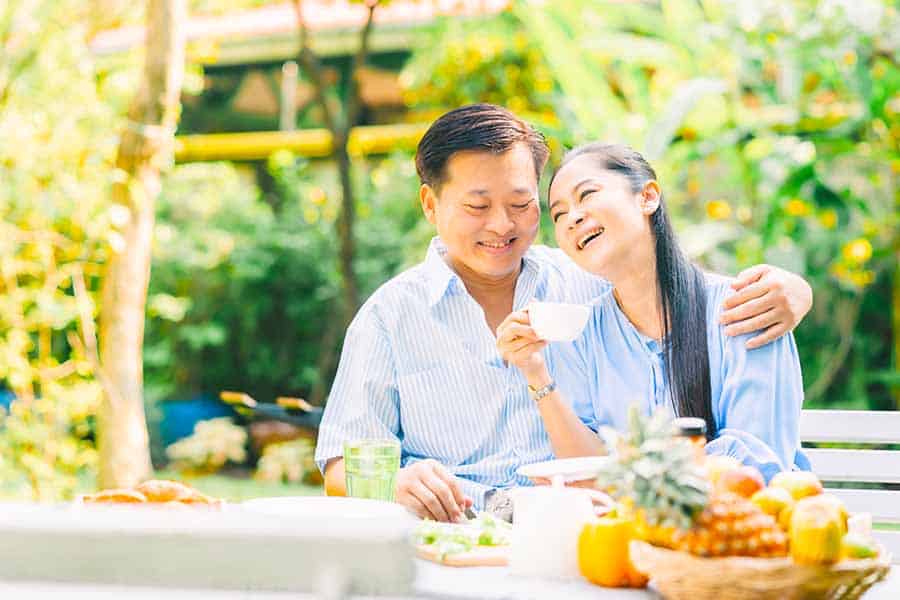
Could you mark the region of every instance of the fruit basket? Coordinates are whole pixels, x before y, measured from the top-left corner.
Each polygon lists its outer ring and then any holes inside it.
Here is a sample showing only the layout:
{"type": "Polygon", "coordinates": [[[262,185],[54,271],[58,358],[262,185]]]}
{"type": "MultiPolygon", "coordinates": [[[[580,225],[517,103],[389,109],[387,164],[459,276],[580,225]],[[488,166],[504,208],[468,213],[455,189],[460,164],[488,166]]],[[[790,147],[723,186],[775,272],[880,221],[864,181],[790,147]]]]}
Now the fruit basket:
{"type": "Polygon", "coordinates": [[[798,599],[850,600],[858,598],[873,585],[884,578],[890,569],[891,556],[882,548],[878,556],[871,559],[845,560],[832,565],[810,566],[796,565],[790,557],[776,558],[726,557],[720,558],[706,558],[651,545],[645,542],[633,541],[630,548],[631,559],[637,568],[650,576],[652,583],[666,600],[791,600],[798,599]]]}
{"type": "Polygon", "coordinates": [[[619,513],[634,523],[634,535],[627,552],[634,568],[648,576],[666,600],[855,599],[889,573],[891,556],[873,540],[870,514],[862,513],[851,515],[841,500],[826,490],[815,474],[807,471],[783,471],[772,476],[768,484],[759,470],[727,456],[705,456],[696,451],[695,441],[686,440],[663,412],[645,418],[632,408],[628,434],[612,438],[612,458],[598,475],[597,484],[620,502],[619,513]]]}

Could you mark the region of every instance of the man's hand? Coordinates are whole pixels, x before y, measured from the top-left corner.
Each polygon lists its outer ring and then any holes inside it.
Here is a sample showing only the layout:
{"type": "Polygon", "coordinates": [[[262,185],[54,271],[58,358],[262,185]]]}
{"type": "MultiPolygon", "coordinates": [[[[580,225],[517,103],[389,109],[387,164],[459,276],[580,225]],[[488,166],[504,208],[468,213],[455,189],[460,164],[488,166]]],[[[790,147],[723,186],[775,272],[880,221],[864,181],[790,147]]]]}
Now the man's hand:
{"type": "Polygon", "coordinates": [[[427,518],[443,522],[459,522],[464,520],[464,511],[473,505],[472,499],[464,495],[456,479],[443,465],[432,459],[427,459],[413,464],[400,470],[397,476],[396,493],[396,501],[405,506],[421,518],[427,518]]]}
{"type": "Polygon", "coordinates": [[[740,273],[732,284],[732,288],[738,292],[725,300],[723,304],[724,311],[720,318],[720,324],[729,325],[725,329],[726,335],[735,336],[759,330],[760,334],[749,340],[745,345],[749,349],[760,347],[791,331],[809,311],[812,305],[812,289],[803,278],[779,268],[764,264],[752,267],[740,273]]]}
{"type": "Polygon", "coordinates": [[[548,343],[540,339],[530,325],[530,319],[527,311],[518,311],[508,315],[497,329],[497,347],[502,358],[509,363],[519,368],[529,384],[536,388],[549,383],[550,379],[541,351],[548,343]]]}

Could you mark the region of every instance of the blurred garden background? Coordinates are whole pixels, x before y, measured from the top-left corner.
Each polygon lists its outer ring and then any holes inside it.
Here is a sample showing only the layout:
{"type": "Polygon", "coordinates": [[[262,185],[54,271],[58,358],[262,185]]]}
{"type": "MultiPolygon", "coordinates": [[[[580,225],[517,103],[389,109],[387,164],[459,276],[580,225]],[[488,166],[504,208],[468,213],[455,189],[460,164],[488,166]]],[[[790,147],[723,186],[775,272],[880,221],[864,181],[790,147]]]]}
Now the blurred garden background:
{"type": "MultiPolygon", "coordinates": [[[[551,168],[567,147],[593,139],[626,141],[645,153],[657,168],[683,242],[706,267],[729,274],[763,261],[801,273],[814,288],[814,308],[797,330],[808,408],[900,409],[900,10],[890,0],[440,0],[298,0],[292,4],[259,0],[5,0],[0,13],[0,498],[55,501],[102,486],[125,485],[154,469],[166,476],[192,479],[204,491],[229,498],[318,492],[310,431],[242,415],[218,400],[221,390],[241,391],[264,403],[284,395],[324,404],[349,316],[378,285],[422,258],[432,232],[419,210],[412,151],[428,123],[447,109],[479,100],[504,105],[542,129],[552,146],[551,168]]],[[[541,242],[554,244],[546,217],[541,242]]]]}

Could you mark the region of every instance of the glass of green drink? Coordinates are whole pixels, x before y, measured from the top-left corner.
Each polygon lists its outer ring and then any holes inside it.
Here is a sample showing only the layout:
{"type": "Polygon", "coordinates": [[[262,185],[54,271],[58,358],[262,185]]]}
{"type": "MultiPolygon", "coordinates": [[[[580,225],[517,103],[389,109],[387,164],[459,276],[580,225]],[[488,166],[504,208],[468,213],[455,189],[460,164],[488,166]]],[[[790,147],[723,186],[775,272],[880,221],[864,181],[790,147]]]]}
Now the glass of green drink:
{"type": "Polygon", "coordinates": [[[385,439],[368,439],[366,440],[352,440],[344,443],[344,462],[347,496],[352,497],[390,501],[394,500],[396,476],[400,465],[400,441],[385,439]]]}

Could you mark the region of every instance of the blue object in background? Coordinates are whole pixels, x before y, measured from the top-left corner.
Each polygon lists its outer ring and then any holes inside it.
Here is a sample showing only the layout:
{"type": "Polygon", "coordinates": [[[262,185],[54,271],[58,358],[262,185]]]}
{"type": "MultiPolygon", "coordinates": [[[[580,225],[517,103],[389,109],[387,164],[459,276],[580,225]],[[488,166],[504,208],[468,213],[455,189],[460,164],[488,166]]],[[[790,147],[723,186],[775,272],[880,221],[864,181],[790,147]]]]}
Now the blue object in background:
{"type": "Polygon", "coordinates": [[[5,389],[0,389],[0,405],[4,410],[4,411],[8,412],[10,406],[15,397],[12,391],[5,389]]]}
{"type": "Polygon", "coordinates": [[[220,417],[234,417],[238,415],[231,407],[212,395],[206,394],[199,394],[191,398],[160,401],[159,406],[162,413],[162,419],[160,425],[160,436],[164,447],[192,434],[197,422],[220,417]]]}

